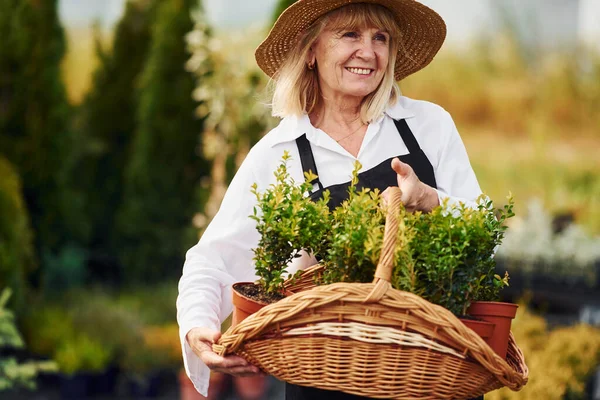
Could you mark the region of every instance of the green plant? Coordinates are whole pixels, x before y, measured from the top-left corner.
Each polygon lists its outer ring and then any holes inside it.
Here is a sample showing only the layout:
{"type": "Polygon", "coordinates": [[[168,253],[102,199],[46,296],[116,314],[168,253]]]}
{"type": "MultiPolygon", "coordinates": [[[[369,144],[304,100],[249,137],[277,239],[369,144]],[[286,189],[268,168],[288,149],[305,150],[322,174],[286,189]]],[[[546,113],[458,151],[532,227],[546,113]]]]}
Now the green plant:
{"type": "Polygon", "coordinates": [[[327,247],[326,235],[331,227],[328,205],[329,197],[329,192],[325,192],[323,198],[314,203],[308,196],[312,187],[312,181],[317,177],[313,174],[305,174],[305,181],[298,186],[290,176],[287,166],[290,155],[286,150],[282,158],[282,162],[275,172],[276,181],[267,188],[264,192],[260,192],[256,184],[252,185],[252,192],[256,197],[257,203],[254,209],[254,214],[250,217],[258,223],[256,227],[261,236],[257,247],[253,250],[256,273],[260,278],[258,282],[265,292],[271,294],[282,294],[284,290],[284,284],[287,264],[294,258],[298,256],[301,250],[316,254],[322,254],[327,247]]]}
{"type": "Polygon", "coordinates": [[[447,202],[428,213],[416,213],[412,214],[400,211],[404,222],[399,234],[403,237],[403,246],[399,246],[392,283],[395,288],[415,293],[433,303],[441,305],[457,315],[464,315],[471,302],[479,300],[485,301],[498,300],[500,289],[508,284],[508,276],[501,277],[495,273],[494,251],[504,237],[506,219],[513,216],[514,200],[509,196],[509,202],[501,209],[495,209],[491,200],[482,196],[478,199],[476,208],[468,207],[464,204],[450,206],[447,202]]]}
{"type": "MultiPolygon", "coordinates": [[[[379,191],[366,188],[358,190],[358,175],[361,165],[356,162],[346,201],[329,213],[327,206],[330,194],[326,192],[321,200],[313,202],[308,195],[316,176],[308,174],[303,185],[297,185],[290,179],[286,164],[290,154],[285,153],[281,164],[275,172],[276,181],[265,192],[259,192],[256,184],[251,188],[257,199],[253,217],[257,222],[257,228],[261,236],[258,247],[254,249],[256,271],[260,278],[259,283],[270,293],[282,293],[287,264],[303,249],[321,257],[323,272],[317,278],[317,284],[328,284],[338,282],[370,282],[373,278],[383,244],[386,210],[379,191]]],[[[507,204],[497,210],[490,199],[482,195],[474,208],[462,203],[450,205],[447,200],[429,213],[409,213],[401,206],[398,216],[399,226],[396,245],[392,286],[397,289],[412,292],[435,304],[441,305],[457,315],[464,315],[471,302],[498,300],[500,290],[508,284],[508,275],[501,277],[496,274],[494,252],[505,236],[507,219],[513,216],[514,199],[509,195],[507,204]]]]}
{"type": "Polygon", "coordinates": [[[131,144],[133,150],[126,165],[123,183],[123,201],[117,215],[117,230],[115,231],[123,277],[126,284],[155,283],[179,274],[179,270],[172,265],[182,265],[184,251],[197,241],[197,237],[191,225],[192,218],[198,209],[197,189],[202,179],[210,174],[210,165],[198,151],[202,144],[203,120],[195,115],[196,104],[191,95],[195,85],[195,77],[184,69],[188,56],[184,37],[194,26],[190,12],[198,5],[196,0],[164,0],[157,3],[147,58],[143,69],[139,76],[139,100],[136,111],[138,125],[131,144]]]}
{"type": "Polygon", "coordinates": [[[353,171],[348,199],[332,211],[331,218],[331,229],[325,232],[327,248],[323,253],[322,263],[325,267],[321,283],[326,284],[337,282],[371,282],[380,256],[384,230],[385,214],[380,204],[381,196],[379,190],[371,190],[367,188],[357,190],[358,172],[362,167],[357,160],[353,171]]]}
{"type": "Polygon", "coordinates": [[[29,217],[22,194],[21,183],[17,172],[7,160],[0,156],[0,205],[0,287],[10,287],[13,291],[12,302],[17,310],[24,305],[24,292],[27,286],[26,279],[33,268],[34,262],[32,233],[30,228],[29,217]]]}
{"type": "Polygon", "coordinates": [[[14,323],[14,316],[12,312],[5,308],[11,294],[10,289],[4,289],[0,294],[0,391],[17,387],[23,387],[31,389],[35,387],[35,379],[39,372],[45,371],[48,372],[56,369],[56,365],[52,362],[18,362],[14,357],[6,357],[4,352],[9,349],[19,349],[24,347],[23,341],[14,323]]]}
{"type": "Polygon", "coordinates": [[[586,382],[594,373],[600,361],[600,331],[597,327],[581,324],[565,327],[550,329],[544,319],[528,310],[525,304],[520,304],[516,317],[512,325],[512,331],[519,346],[523,352],[530,372],[528,384],[520,392],[513,392],[507,388],[503,388],[485,395],[485,400],[535,400],[542,399],[553,400],[576,399],[582,400],[590,398],[590,394],[586,392],[586,382]]]}
{"type": "Polygon", "coordinates": [[[60,67],[65,49],[64,36],[58,13],[58,0],[38,1],[0,0],[0,33],[3,43],[0,49],[0,90],[3,100],[0,109],[0,154],[13,164],[21,177],[23,195],[30,217],[31,228],[35,234],[33,238],[34,248],[39,255],[42,251],[57,252],[67,240],[85,240],[88,228],[87,219],[72,183],[73,173],[73,154],[76,138],[69,126],[70,107],[62,81],[60,67]]]}
{"type": "Polygon", "coordinates": [[[113,356],[112,351],[108,349],[98,340],[92,338],[85,334],[79,334],[67,341],[63,341],[54,354],[54,358],[58,365],[60,371],[68,375],[72,375],[79,372],[100,372],[104,370],[113,356]]]}
{"type": "Polygon", "coordinates": [[[95,55],[99,64],[94,72],[91,89],[78,109],[77,122],[78,136],[85,139],[80,142],[79,156],[76,164],[80,178],[77,183],[85,194],[86,211],[92,226],[89,244],[92,258],[111,261],[102,263],[102,269],[89,268],[89,281],[97,282],[102,278],[117,276],[117,253],[121,243],[115,238],[116,214],[123,200],[124,170],[132,151],[131,145],[137,124],[135,112],[138,98],[137,88],[140,74],[144,66],[150,43],[150,29],[156,1],[127,1],[123,16],[115,28],[114,37],[109,50],[102,46],[101,32],[97,30],[95,40],[95,55]]]}

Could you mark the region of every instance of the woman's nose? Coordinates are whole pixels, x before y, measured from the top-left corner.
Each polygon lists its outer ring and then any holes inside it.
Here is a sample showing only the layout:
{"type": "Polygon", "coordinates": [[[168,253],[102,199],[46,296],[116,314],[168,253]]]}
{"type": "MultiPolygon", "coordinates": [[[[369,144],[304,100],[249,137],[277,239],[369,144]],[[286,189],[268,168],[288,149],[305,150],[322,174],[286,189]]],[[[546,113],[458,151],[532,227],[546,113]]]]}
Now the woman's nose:
{"type": "Polygon", "coordinates": [[[372,41],[370,40],[362,40],[356,53],[357,57],[370,60],[375,58],[375,53],[372,41]]]}

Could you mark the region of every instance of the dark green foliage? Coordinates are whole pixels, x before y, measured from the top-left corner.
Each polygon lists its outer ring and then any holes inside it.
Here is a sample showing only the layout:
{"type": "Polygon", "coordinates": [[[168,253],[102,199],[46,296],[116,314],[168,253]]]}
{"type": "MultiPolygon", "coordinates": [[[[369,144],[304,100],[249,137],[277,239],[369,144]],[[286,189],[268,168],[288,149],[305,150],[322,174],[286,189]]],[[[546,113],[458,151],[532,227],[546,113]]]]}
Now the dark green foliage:
{"type": "Polygon", "coordinates": [[[12,298],[18,310],[23,304],[23,298],[27,274],[31,271],[33,264],[33,257],[32,236],[29,224],[29,220],[22,196],[20,179],[10,164],[0,156],[0,282],[0,288],[11,287],[14,294],[12,298]]]}
{"type": "Polygon", "coordinates": [[[307,195],[312,188],[312,182],[317,176],[313,174],[307,174],[305,182],[298,185],[291,179],[287,167],[287,161],[291,158],[286,150],[282,162],[275,172],[276,182],[263,192],[259,192],[255,183],[252,188],[252,193],[256,196],[257,204],[251,217],[257,222],[257,230],[261,236],[258,246],[254,249],[256,274],[260,277],[259,283],[267,294],[282,294],[284,290],[284,283],[287,264],[303,250],[309,253],[322,254],[327,247],[327,243],[323,239],[331,228],[329,212],[327,205],[329,198],[329,192],[325,192],[323,198],[317,202],[313,202],[307,195]]]}
{"type": "Polygon", "coordinates": [[[441,305],[457,315],[464,315],[471,302],[479,300],[497,301],[499,297],[499,290],[508,284],[508,276],[502,278],[495,273],[494,249],[501,243],[506,229],[505,223],[506,219],[514,216],[512,198],[503,209],[496,210],[491,201],[483,198],[478,199],[478,208],[469,208],[464,205],[454,206],[443,205],[426,214],[417,213],[413,214],[403,212],[405,237],[409,237],[405,245],[404,257],[396,261],[392,284],[395,288],[415,293],[435,304],[441,305]]]}
{"type": "Polygon", "coordinates": [[[272,19],[273,23],[275,22],[282,12],[292,4],[296,2],[296,0],[279,0],[273,13],[272,19]]]}
{"type": "Polygon", "coordinates": [[[81,157],[79,163],[80,172],[86,179],[81,179],[79,183],[86,193],[86,209],[91,220],[92,228],[90,243],[90,278],[94,280],[118,281],[118,275],[115,236],[115,228],[116,212],[123,199],[124,170],[130,153],[131,144],[136,128],[136,119],[137,89],[140,75],[146,59],[150,42],[150,29],[154,8],[154,2],[146,1],[128,1],[124,14],[116,28],[111,52],[105,51],[97,40],[97,56],[99,60],[99,66],[94,75],[92,89],[86,97],[81,107],[80,136],[87,139],[82,142],[81,157]]]}
{"type": "Polygon", "coordinates": [[[85,237],[88,225],[70,185],[72,168],[73,136],[68,125],[69,107],[64,86],[61,80],[60,63],[65,51],[64,34],[58,18],[56,0],[39,1],[27,0],[0,0],[0,34],[2,41],[0,48],[0,153],[14,165],[21,177],[24,196],[35,235],[35,248],[40,255],[58,253],[68,240],[80,240],[85,237]]]}
{"type": "Polygon", "coordinates": [[[179,276],[184,253],[198,238],[190,234],[192,217],[199,207],[196,195],[200,179],[209,174],[209,165],[202,159],[200,139],[204,122],[195,117],[196,104],[191,97],[195,84],[195,78],[183,68],[188,58],[184,37],[194,27],[189,13],[198,3],[194,0],[163,0],[157,7],[148,57],[141,77],[137,117],[138,125],[132,144],[131,155],[126,168],[123,203],[118,215],[118,250],[125,280],[130,284],[163,280],[167,276],[179,276]]]}
{"type": "Polygon", "coordinates": [[[8,389],[18,388],[22,387],[30,389],[35,388],[35,380],[39,372],[47,372],[54,371],[56,366],[51,362],[18,362],[16,358],[4,356],[9,349],[22,349],[24,344],[20,334],[15,325],[13,313],[5,307],[11,295],[10,289],[4,288],[0,288],[0,323],[0,393],[8,389]]]}
{"type": "Polygon", "coordinates": [[[378,190],[363,189],[357,192],[356,186],[361,165],[357,160],[353,174],[352,184],[349,189],[348,199],[335,209],[332,214],[332,229],[326,232],[329,245],[322,262],[325,267],[322,278],[325,284],[337,282],[361,282],[365,283],[372,282],[381,251],[381,245],[383,238],[385,215],[380,205],[381,197],[378,190]]]}

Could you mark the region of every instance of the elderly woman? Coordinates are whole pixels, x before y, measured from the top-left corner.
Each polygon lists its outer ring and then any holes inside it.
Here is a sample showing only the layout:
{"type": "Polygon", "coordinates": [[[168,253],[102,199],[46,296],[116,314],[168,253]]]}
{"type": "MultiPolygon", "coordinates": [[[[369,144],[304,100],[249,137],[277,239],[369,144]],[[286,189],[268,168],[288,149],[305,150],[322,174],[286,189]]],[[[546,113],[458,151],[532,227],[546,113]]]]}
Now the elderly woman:
{"type": "MultiPolygon", "coordinates": [[[[273,174],[285,150],[291,154],[290,171],[296,181],[303,181],[303,172],[311,170],[318,175],[312,196],[317,199],[326,188],[331,192],[330,207],[344,201],[355,161],[359,160],[363,167],[358,185],[384,190],[391,185],[402,188],[402,201],[408,209],[426,212],[439,205],[441,200],[472,202],[481,192],[460,137],[450,116],[443,108],[428,102],[413,100],[401,95],[396,82],[423,68],[432,60],[444,41],[446,29],[443,21],[434,11],[413,0],[299,0],[283,12],[266,39],[256,51],[256,59],[261,69],[273,79],[274,91],[272,101],[273,115],[282,118],[281,123],[253,147],[231,183],[219,211],[197,245],[188,251],[179,287],[178,316],[186,370],[198,390],[206,395],[210,370],[241,376],[257,374],[259,370],[242,358],[235,356],[220,357],[211,351],[211,344],[220,337],[219,325],[232,312],[231,285],[236,282],[256,280],[252,260],[259,236],[251,216],[255,200],[249,189],[255,182],[262,191],[275,180],[273,174]]],[[[354,399],[359,397],[341,393],[289,385],[286,389],[286,399],[354,399]]],[[[303,266],[312,264],[307,256],[303,266]]]]}

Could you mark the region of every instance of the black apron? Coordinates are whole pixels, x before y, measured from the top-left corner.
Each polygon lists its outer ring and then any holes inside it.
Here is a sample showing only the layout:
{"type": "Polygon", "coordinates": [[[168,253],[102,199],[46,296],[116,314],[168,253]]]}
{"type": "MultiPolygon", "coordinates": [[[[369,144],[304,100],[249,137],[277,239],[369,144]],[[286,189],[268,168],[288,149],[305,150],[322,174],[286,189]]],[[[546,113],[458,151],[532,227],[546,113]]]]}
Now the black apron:
{"type": "MultiPolygon", "coordinates": [[[[409,154],[397,156],[401,161],[410,165],[420,180],[433,188],[437,188],[433,167],[416,140],[405,120],[395,120],[394,122],[399,133],[408,150],[409,154]]],[[[357,186],[358,190],[366,187],[382,191],[391,186],[398,186],[396,172],[390,167],[393,158],[384,161],[372,169],[359,173],[357,186]]],[[[301,386],[286,383],[286,400],[365,400],[370,398],[340,392],[301,386]]],[[[324,188],[318,177],[312,184],[319,186],[310,196],[314,201],[321,198],[324,190],[329,190],[330,194],[329,208],[333,210],[347,198],[350,182],[334,185],[324,188]]],[[[302,168],[305,173],[310,171],[318,176],[318,172],[310,144],[305,133],[295,141],[299,150],[302,168]]],[[[482,396],[477,400],[483,400],[482,396]]]]}

